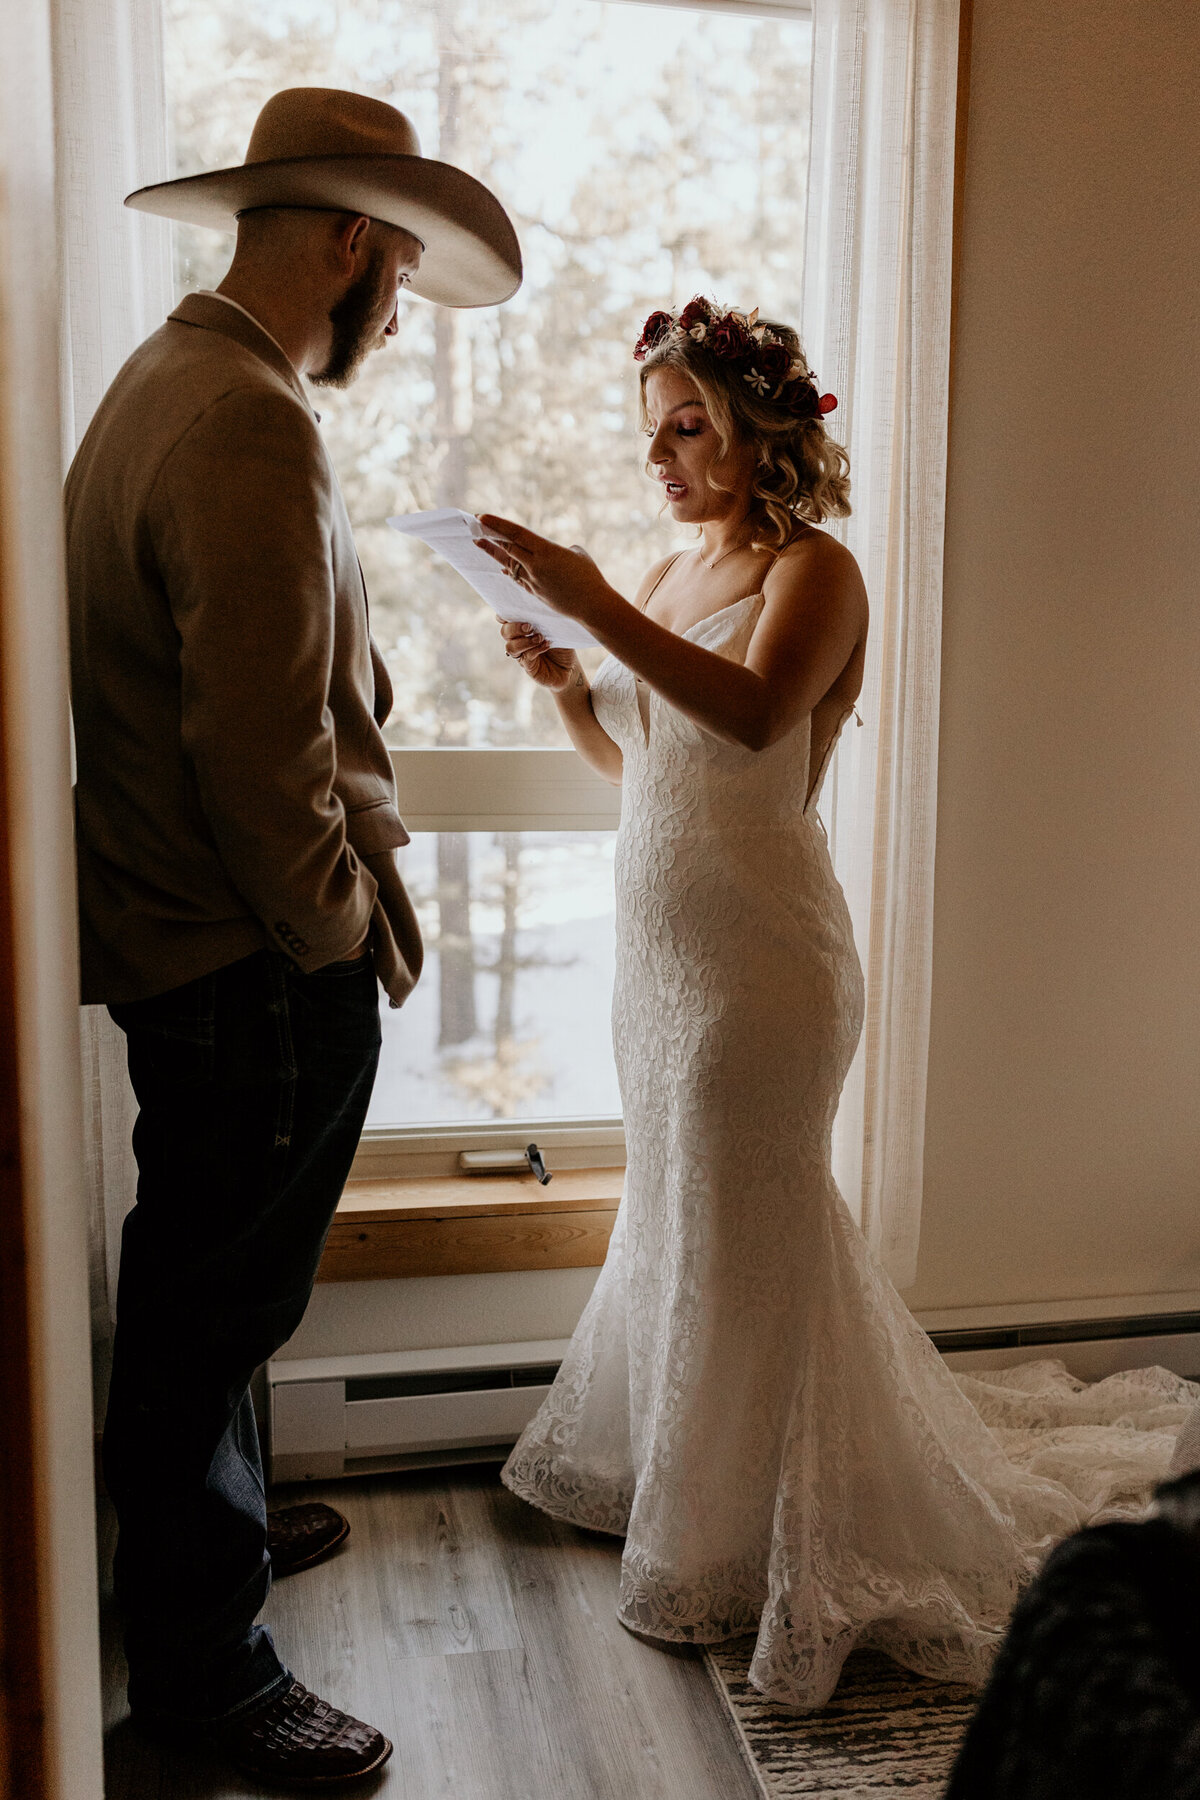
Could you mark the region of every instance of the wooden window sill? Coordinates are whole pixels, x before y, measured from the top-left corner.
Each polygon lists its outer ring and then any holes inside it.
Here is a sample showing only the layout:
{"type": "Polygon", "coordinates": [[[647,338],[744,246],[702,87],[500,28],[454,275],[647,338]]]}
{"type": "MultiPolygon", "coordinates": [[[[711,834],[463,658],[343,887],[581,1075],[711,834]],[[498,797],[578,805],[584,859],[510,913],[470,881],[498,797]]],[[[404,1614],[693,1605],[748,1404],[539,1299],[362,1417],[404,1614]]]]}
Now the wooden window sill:
{"type": "Polygon", "coordinates": [[[558,1172],[545,1188],[531,1176],[447,1177],[428,1179],[352,1180],[347,1184],[325,1247],[317,1278],[324,1282],[592,1267],[602,1265],[616,1214],[624,1172],[619,1167],[558,1172]]]}

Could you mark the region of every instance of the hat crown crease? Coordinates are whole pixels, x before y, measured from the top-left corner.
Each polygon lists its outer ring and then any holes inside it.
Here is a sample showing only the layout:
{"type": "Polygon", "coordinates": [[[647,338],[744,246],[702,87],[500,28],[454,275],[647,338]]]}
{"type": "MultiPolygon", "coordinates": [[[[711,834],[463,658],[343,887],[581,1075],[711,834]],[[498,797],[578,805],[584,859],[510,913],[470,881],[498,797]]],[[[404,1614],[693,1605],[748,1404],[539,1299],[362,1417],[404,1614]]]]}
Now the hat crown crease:
{"type": "Polygon", "coordinates": [[[292,88],[277,93],[264,106],[254,126],[244,163],[249,164],[306,157],[403,155],[420,156],[419,138],[410,120],[397,109],[372,97],[323,88],[292,88]]]}

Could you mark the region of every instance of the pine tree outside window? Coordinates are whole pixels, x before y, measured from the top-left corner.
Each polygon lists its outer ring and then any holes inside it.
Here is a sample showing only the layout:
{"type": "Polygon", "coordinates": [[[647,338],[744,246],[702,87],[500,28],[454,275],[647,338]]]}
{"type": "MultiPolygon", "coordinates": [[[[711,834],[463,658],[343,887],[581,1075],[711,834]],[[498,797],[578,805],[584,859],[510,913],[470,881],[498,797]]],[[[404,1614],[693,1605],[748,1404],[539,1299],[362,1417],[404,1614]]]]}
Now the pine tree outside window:
{"type": "MultiPolygon", "coordinates": [[[[458,312],[402,301],[399,334],[346,394],[323,390],[317,403],[357,537],[371,599],[373,631],[388,661],[397,697],[389,729],[402,813],[414,838],[400,865],[421,913],[430,953],[420,988],[400,1013],[384,1012],[384,1052],[359,1172],[448,1172],[460,1147],[539,1139],[567,1163],[619,1162],[624,1157],[608,1023],[612,959],[612,844],[620,800],[567,749],[552,703],[503,658],[494,617],[451,570],[385,525],[388,514],[446,505],[501,512],[591,551],[618,590],[630,594],[648,563],[689,541],[659,517],[657,495],[644,475],[632,343],[647,312],[703,293],[795,322],[800,307],[809,126],[810,24],[807,5],[774,0],[257,0],[165,0],[168,99],[177,173],[240,162],[256,111],[272,92],[290,85],[348,86],[395,103],[415,119],[424,152],[462,165],[495,189],[515,219],[527,272],[518,297],[503,308],[458,312]]],[[[216,285],[227,263],[228,239],[178,226],[175,260],[180,291],[216,285]]]]}

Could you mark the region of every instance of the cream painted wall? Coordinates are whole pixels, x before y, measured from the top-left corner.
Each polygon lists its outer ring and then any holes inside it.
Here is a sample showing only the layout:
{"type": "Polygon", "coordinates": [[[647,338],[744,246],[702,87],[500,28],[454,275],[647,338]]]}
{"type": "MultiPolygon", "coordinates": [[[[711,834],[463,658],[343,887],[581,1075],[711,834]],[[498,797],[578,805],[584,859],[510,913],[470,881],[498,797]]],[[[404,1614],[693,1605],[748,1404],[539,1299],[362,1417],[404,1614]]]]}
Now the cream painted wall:
{"type": "Polygon", "coordinates": [[[589,1268],[317,1284],[299,1329],[278,1354],[281,1361],[367,1353],[560,1339],[571,1336],[599,1272],[589,1268]]]}
{"type": "Polygon", "coordinates": [[[1200,1305],[1200,173],[1196,96],[1200,83],[1200,7],[1192,0],[1065,0],[975,0],[949,481],[933,1009],[924,1220],[918,1285],[905,1296],[927,1324],[967,1322],[983,1315],[1026,1317],[1200,1305]]]}

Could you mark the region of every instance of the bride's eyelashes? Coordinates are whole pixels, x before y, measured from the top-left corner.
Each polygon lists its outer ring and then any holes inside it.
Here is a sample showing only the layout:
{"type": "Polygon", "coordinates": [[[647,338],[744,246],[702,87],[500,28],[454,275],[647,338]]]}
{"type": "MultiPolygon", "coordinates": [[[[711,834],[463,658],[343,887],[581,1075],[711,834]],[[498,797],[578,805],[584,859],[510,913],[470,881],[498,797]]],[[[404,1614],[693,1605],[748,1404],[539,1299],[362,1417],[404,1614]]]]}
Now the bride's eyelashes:
{"type": "MultiPolygon", "coordinates": [[[[707,421],[700,421],[692,425],[677,425],[674,430],[677,436],[688,438],[693,438],[702,434],[706,429],[707,421]]],[[[647,438],[652,439],[657,435],[657,428],[646,428],[643,433],[647,438]]]]}

